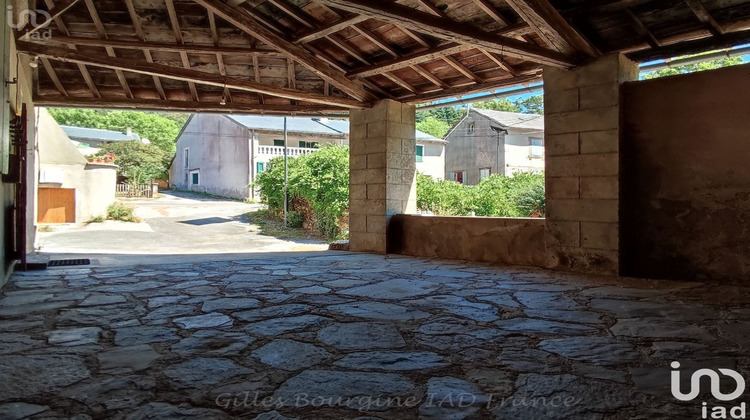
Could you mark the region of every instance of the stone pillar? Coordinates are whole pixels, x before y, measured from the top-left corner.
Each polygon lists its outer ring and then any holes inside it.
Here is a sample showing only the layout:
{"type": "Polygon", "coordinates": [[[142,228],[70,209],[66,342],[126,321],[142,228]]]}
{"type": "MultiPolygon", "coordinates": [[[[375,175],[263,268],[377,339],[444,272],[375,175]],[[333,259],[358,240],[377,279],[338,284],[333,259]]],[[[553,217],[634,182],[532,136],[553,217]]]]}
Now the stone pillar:
{"type": "Polygon", "coordinates": [[[590,273],[617,275],[619,270],[619,210],[620,140],[623,133],[621,113],[621,86],[623,82],[638,80],[639,66],[618,53],[600,58],[589,64],[569,70],[548,67],[544,69],[547,219],[545,236],[547,264],[549,268],[590,273]]]}
{"type": "Polygon", "coordinates": [[[386,233],[390,217],[396,214],[416,213],[416,152],[415,129],[415,107],[390,100],[382,100],[370,109],[350,111],[350,250],[357,251],[383,253],[387,251],[386,233]]]}

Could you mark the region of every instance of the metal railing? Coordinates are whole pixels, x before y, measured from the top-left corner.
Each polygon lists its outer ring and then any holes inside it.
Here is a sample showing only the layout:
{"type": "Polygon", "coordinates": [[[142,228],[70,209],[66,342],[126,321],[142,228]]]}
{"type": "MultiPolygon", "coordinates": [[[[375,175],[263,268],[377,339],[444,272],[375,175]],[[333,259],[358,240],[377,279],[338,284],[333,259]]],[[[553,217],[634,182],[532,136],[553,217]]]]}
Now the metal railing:
{"type": "Polygon", "coordinates": [[[142,184],[138,185],[124,184],[116,184],[116,197],[124,197],[133,198],[137,197],[142,198],[153,198],[153,188],[151,184],[142,184]]]}

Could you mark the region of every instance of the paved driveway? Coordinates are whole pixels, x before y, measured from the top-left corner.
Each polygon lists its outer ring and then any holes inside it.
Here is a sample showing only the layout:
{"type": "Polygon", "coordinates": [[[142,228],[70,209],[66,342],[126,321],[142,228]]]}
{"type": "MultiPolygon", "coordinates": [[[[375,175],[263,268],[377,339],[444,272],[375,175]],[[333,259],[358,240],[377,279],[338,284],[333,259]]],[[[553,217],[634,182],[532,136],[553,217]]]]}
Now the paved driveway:
{"type": "Polygon", "coordinates": [[[245,221],[245,213],[259,210],[261,206],[235,201],[210,198],[201,195],[181,192],[166,192],[156,199],[123,200],[136,208],[135,214],[142,219],[143,223],[132,223],[109,221],[74,227],[55,226],[53,232],[39,232],[37,245],[42,253],[57,254],[89,253],[94,254],[141,254],[153,255],[176,254],[213,254],[232,253],[310,251],[327,249],[326,245],[320,242],[307,240],[283,240],[260,234],[255,227],[245,221]]]}

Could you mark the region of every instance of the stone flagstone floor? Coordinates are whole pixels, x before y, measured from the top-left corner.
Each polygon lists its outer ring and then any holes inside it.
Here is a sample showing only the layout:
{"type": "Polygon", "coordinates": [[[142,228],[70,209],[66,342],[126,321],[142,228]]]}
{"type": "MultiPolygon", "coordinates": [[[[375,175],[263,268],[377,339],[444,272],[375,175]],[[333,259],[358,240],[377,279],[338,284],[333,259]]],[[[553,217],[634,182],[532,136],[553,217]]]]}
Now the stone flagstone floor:
{"type": "Polygon", "coordinates": [[[221,262],[139,266],[126,268],[70,268],[15,274],[0,297],[0,419],[223,419],[227,418],[270,419],[419,419],[501,419],[700,418],[700,400],[680,404],[669,392],[671,361],[679,361],[685,369],[730,367],[747,377],[750,313],[750,288],[681,282],[585,277],[528,269],[348,253],[332,252],[221,262]]]}

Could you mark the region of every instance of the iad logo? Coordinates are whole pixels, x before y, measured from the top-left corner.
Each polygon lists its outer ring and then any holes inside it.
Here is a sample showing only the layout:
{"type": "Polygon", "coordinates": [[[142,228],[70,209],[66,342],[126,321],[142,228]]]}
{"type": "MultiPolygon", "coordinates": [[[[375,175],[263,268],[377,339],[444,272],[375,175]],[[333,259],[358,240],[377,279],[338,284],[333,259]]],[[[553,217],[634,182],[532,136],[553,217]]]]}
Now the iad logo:
{"type": "MultiPolygon", "coordinates": [[[[672,370],[671,375],[671,391],[673,396],[680,401],[691,401],[698,397],[701,392],[701,379],[705,377],[709,379],[710,385],[710,391],[714,398],[720,401],[732,401],[742,396],[745,390],[746,384],[745,379],[736,371],[731,369],[721,368],[717,369],[718,371],[711,369],[698,369],[690,376],[690,387],[689,392],[683,393],[680,386],[681,374],[679,370],[680,366],[679,362],[675,361],[671,363],[672,370]],[[725,394],[721,390],[721,378],[720,374],[730,378],[734,381],[734,391],[725,394]]],[[[702,419],[723,419],[746,419],[746,405],[743,401],[739,406],[729,408],[721,406],[712,407],[709,411],[708,403],[702,402],[702,419]]]]}
{"type": "MultiPolygon", "coordinates": [[[[6,13],[6,19],[9,27],[18,30],[25,28],[35,28],[36,30],[29,37],[46,39],[51,38],[52,32],[51,30],[41,31],[51,23],[52,17],[49,13],[43,10],[38,11],[25,9],[19,11],[17,15],[14,13],[13,6],[8,5],[6,13]]],[[[29,31],[23,31],[27,33],[29,31]]]]}

